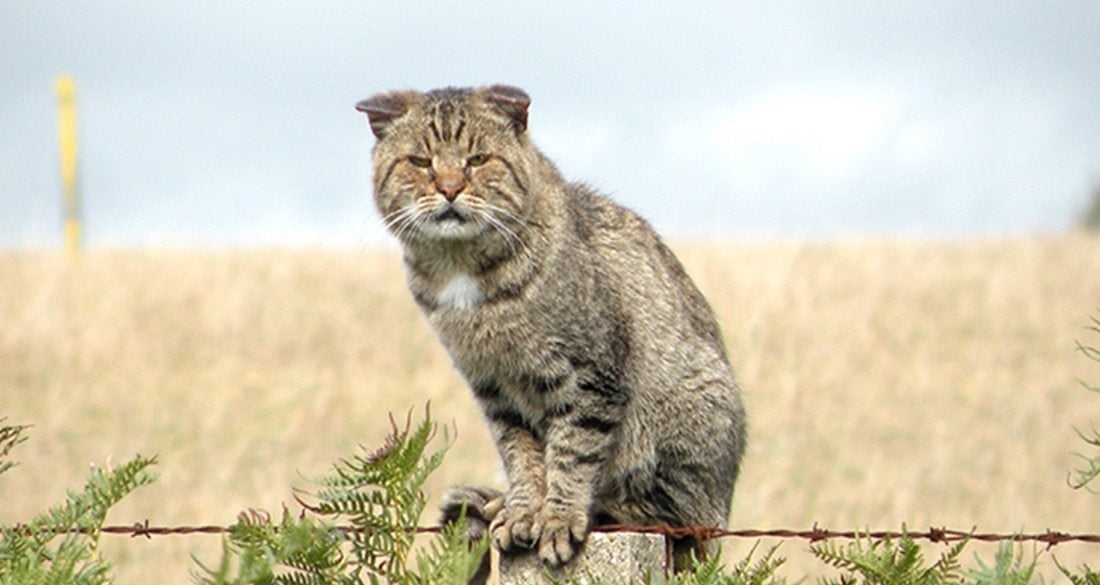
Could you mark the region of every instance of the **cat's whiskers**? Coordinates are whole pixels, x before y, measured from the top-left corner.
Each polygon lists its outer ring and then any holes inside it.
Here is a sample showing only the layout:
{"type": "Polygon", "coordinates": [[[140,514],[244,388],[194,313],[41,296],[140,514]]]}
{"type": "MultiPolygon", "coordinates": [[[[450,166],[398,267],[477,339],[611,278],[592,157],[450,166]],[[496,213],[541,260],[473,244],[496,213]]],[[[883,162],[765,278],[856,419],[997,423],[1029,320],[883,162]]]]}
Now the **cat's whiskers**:
{"type": "Polygon", "coordinates": [[[410,207],[402,207],[383,217],[383,222],[386,228],[391,231],[399,240],[403,232],[407,230],[411,224],[415,222],[416,210],[410,207]]]}
{"type": "MultiPolygon", "coordinates": [[[[543,227],[543,224],[537,222],[528,217],[523,217],[516,212],[497,205],[485,202],[486,207],[496,213],[504,216],[515,223],[520,224],[529,228],[534,227],[543,227]]],[[[549,243],[542,230],[525,230],[528,231],[533,231],[542,243],[549,243]]],[[[494,188],[493,191],[499,194],[502,193],[499,188],[494,188]]]]}
{"type": "Polygon", "coordinates": [[[403,215],[409,214],[410,208],[406,206],[402,206],[391,212],[381,217],[381,220],[384,226],[388,228],[401,219],[403,215]]]}
{"type": "Polygon", "coordinates": [[[487,208],[494,212],[502,215],[516,223],[524,227],[523,232],[528,238],[521,238],[527,256],[530,257],[531,239],[535,239],[537,244],[548,245],[549,241],[543,229],[531,229],[534,228],[541,228],[542,224],[530,220],[522,217],[516,213],[492,204],[486,204],[487,208]]]}
{"type": "Polygon", "coordinates": [[[482,206],[486,209],[518,223],[525,223],[524,219],[514,212],[499,206],[486,202],[482,202],[482,206]]]}
{"type": "Polygon", "coordinates": [[[403,207],[396,212],[386,217],[393,217],[387,225],[398,239],[403,239],[407,236],[419,230],[419,226],[426,221],[432,210],[433,206],[430,202],[426,202],[422,200],[416,200],[413,204],[403,207]]]}
{"type": "Polygon", "coordinates": [[[402,207],[381,217],[381,222],[384,228],[392,232],[396,231],[399,224],[406,220],[409,212],[407,208],[402,207]]]}
{"type": "Polygon", "coordinates": [[[512,254],[521,253],[528,258],[532,256],[527,242],[493,213],[495,213],[519,220],[518,216],[511,212],[482,200],[475,200],[471,202],[470,208],[492,228],[500,234],[505,244],[512,254]]]}
{"type": "Polygon", "coordinates": [[[491,227],[501,234],[503,241],[513,255],[520,252],[526,256],[531,257],[525,244],[522,240],[516,233],[490,214],[482,212],[482,216],[491,227]]]}
{"type": "Polygon", "coordinates": [[[431,198],[418,198],[415,202],[413,212],[413,219],[410,225],[409,230],[418,232],[422,231],[420,227],[428,222],[436,211],[438,206],[431,198]]]}

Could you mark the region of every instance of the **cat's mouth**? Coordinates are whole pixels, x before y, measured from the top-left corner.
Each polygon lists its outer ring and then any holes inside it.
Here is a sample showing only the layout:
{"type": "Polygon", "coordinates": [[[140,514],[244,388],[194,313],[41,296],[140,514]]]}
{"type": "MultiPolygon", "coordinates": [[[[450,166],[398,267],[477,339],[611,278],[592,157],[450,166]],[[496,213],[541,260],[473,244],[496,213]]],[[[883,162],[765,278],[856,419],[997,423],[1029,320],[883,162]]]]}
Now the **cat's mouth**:
{"type": "Polygon", "coordinates": [[[482,227],[469,212],[452,205],[446,205],[431,213],[423,225],[424,234],[430,238],[452,240],[463,240],[476,237],[482,231],[482,227]]]}
{"type": "Polygon", "coordinates": [[[468,219],[456,210],[454,207],[449,206],[444,209],[435,213],[432,218],[437,223],[443,223],[448,221],[452,221],[459,224],[465,223],[468,219]]]}

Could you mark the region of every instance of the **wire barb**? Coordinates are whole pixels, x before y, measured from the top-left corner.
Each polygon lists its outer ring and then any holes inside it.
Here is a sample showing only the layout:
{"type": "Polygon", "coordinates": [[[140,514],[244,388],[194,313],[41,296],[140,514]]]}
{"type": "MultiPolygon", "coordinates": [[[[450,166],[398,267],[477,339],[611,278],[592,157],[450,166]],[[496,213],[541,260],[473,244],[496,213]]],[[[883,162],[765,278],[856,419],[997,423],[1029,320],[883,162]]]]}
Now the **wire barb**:
{"type": "MultiPolygon", "coordinates": [[[[669,537],[680,538],[690,536],[702,541],[726,538],[747,538],[801,539],[814,543],[824,540],[839,539],[854,540],[866,538],[879,539],[896,539],[905,537],[943,544],[967,540],[987,542],[1035,542],[1045,544],[1048,549],[1060,544],[1072,542],[1100,544],[1100,534],[1059,532],[1049,529],[1036,533],[980,533],[973,529],[966,531],[955,530],[942,527],[932,527],[923,532],[895,531],[836,531],[822,528],[816,522],[809,530],[775,529],[744,529],[728,530],[702,526],[675,527],[667,525],[644,526],[622,525],[608,525],[595,528],[595,532],[628,532],[663,535],[669,537]]],[[[207,534],[223,534],[231,532],[232,527],[215,525],[177,526],[152,526],[148,519],[128,525],[103,526],[99,531],[104,534],[127,535],[133,537],[145,536],[149,540],[154,536],[207,534]]],[[[408,528],[410,532],[418,534],[441,532],[441,528],[437,526],[408,528]]],[[[363,530],[352,526],[339,526],[335,528],[348,533],[363,530]]],[[[13,531],[28,530],[25,526],[17,525],[8,529],[13,531]]],[[[258,517],[252,516],[247,521],[256,521],[258,517]]],[[[89,532],[89,529],[81,529],[77,532],[89,532]]]]}

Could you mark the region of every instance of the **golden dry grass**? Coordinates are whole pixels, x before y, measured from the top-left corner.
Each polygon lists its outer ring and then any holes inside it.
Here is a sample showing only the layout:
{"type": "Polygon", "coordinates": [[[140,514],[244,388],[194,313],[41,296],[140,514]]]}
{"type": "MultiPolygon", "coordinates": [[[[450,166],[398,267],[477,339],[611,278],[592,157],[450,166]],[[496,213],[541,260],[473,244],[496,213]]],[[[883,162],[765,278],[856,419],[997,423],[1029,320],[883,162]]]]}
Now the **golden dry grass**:
{"type": "MultiPolygon", "coordinates": [[[[751,417],[751,443],[734,503],[732,526],[854,529],[944,526],[987,531],[1100,531],[1100,497],[1067,488],[1066,475],[1081,444],[1072,429],[1100,423],[1100,398],[1081,389],[1076,378],[1100,380],[1100,370],[1073,350],[1088,318],[1100,305],[1100,238],[1079,235],[980,241],[851,240],[827,243],[710,243],[676,247],[720,317],[751,417]]],[[[0,252],[0,413],[11,423],[31,423],[30,440],[12,454],[22,464],[0,478],[0,525],[25,520],[82,484],[88,465],[121,461],[136,453],[160,455],[158,482],[135,493],[114,512],[108,523],[227,524],[244,508],[279,509],[305,477],[321,475],[338,456],[380,441],[388,429],[387,412],[403,413],[431,401],[434,418],[456,422],[460,436],[428,489],[433,497],[446,483],[492,482],[497,465],[477,408],[405,291],[396,251],[265,250],[261,251],[95,251],[73,262],[54,252],[0,252]]],[[[104,554],[116,562],[117,583],[187,582],[192,553],[212,563],[218,557],[218,537],[166,537],[137,541],[105,535],[104,554]]],[[[1057,548],[1065,562],[1100,564],[1100,547],[1057,548]]],[[[788,542],[781,551],[793,558],[785,574],[795,576],[809,566],[802,542],[788,542]]],[[[732,543],[736,553],[752,543],[732,543]]]]}

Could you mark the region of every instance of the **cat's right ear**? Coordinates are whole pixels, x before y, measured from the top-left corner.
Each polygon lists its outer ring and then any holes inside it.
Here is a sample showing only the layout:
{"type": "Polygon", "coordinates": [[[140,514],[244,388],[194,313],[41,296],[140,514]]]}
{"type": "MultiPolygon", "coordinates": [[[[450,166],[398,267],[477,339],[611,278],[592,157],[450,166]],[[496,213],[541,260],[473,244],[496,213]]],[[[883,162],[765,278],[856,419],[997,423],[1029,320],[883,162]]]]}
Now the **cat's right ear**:
{"type": "Polygon", "coordinates": [[[527,129],[528,111],[531,101],[530,97],[521,88],[505,85],[494,85],[484,89],[484,96],[487,101],[493,104],[509,117],[517,131],[522,132],[527,129]]]}
{"type": "Polygon", "coordinates": [[[356,104],[356,110],[363,112],[367,115],[372,132],[378,138],[383,138],[387,129],[393,121],[403,116],[409,109],[409,97],[407,93],[384,93],[362,100],[356,104]]]}

